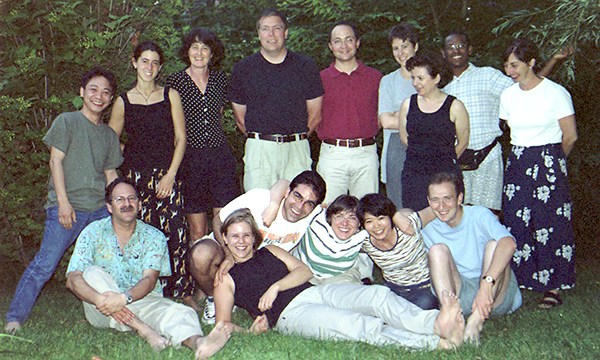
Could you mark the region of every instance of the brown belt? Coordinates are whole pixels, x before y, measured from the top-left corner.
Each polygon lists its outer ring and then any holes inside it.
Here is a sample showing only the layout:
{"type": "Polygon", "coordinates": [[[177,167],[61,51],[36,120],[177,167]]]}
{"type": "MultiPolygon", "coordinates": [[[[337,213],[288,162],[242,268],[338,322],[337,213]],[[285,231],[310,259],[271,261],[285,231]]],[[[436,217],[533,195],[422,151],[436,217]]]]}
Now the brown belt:
{"type": "Polygon", "coordinates": [[[364,139],[324,139],[323,142],[330,145],[346,147],[353,148],[357,147],[374,145],[376,142],[375,138],[368,138],[364,139]]]}
{"type": "Polygon", "coordinates": [[[278,134],[274,135],[260,134],[261,133],[248,132],[248,138],[260,139],[261,140],[271,141],[279,143],[284,143],[302,140],[307,139],[307,133],[301,133],[289,135],[282,135],[278,134]]]}

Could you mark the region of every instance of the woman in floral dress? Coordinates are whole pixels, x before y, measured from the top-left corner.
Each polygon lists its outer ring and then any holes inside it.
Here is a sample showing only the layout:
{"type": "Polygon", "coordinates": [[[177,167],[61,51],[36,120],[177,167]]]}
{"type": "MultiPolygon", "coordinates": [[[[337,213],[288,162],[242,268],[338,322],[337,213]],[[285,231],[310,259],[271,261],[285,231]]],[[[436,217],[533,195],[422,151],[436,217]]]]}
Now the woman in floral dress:
{"type": "Polygon", "coordinates": [[[521,288],[544,292],[539,308],[550,309],[563,303],[559,291],[572,288],[575,283],[574,244],[570,193],[568,187],[566,157],[571,151],[577,138],[576,124],[571,96],[564,88],[548,79],[536,75],[534,68],[539,53],[536,45],[525,39],[515,39],[505,53],[505,72],[516,82],[501,95],[500,118],[506,120],[511,132],[511,149],[505,171],[503,206],[505,217],[505,225],[509,228],[517,243],[513,267],[521,288]]]}

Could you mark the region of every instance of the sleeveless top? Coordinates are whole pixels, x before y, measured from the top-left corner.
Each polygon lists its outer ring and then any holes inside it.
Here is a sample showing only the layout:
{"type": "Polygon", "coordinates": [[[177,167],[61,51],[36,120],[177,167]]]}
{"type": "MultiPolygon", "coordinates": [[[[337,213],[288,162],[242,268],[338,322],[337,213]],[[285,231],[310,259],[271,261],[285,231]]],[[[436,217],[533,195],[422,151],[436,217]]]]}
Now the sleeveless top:
{"type": "MultiPolygon", "coordinates": [[[[262,248],[255,252],[253,257],[245,262],[236,264],[229,272],[235,284],[234,300],[235,305],[248,311],[253,318],[263,314],[258,308],[259,299],[269,288],[273,284],[286,276],[289,272],[284,262],[279,259],[266,248],[262,248]]],[[[265,312],[271,328],[275,326],[281,313],[290,302],[300,293],[311,286],[308,282],[298,286],[279,293],[271,308],[265,312]]]]}
{"type": "Polygon", "coordinates": [[[165,86],[163,101],[148,105],[130,103],[126,93],[120,94],[125,106],[124,123],[124,130],[127,135],[127,142],[123,153],[124,158],[123,167],[132,170],[165,169],[169,168],[173,157],[175,136],[169,96],[169,88],[165,86]]]}
{"type": "Polygon", "coordinates": [[[405,168],[412,172],[419,174],[431,174],[443,171],[456,171],[457,163],[455,148],[456,134],[455,124],[450,119],[450,108],[455,98],[454,96],[448,95],[441,107],[436,111],[432,113],[423,113],[418,106],[417,96],[415,93],[411,98],[406,127],[408,138],[407,158],[405,168]]]}

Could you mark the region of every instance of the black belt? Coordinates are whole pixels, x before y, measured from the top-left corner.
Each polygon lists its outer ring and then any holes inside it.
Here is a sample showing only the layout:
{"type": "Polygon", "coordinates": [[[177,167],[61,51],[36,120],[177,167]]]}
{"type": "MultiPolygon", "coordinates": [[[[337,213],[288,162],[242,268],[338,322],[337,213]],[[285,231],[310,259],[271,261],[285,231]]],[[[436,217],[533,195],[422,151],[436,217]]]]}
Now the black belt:
{"type": "Polygon", "coordinates": [[[376,142],[375,138],[368,138],[364,139],[324,139],[323,142],[330,145],[346,147],[353,148],[357,147],[374,145],[376,142]]]}
{"type": "Polygon", "coordinates": [[[301,133],[289,135],[279,135],[281,134],[270,135],[251,132],[248,132],[248,138],[252,138],[262,140],[271,141],[279,143],[284,143],[302,140],[307,139],[307,133],[301,133]]]}

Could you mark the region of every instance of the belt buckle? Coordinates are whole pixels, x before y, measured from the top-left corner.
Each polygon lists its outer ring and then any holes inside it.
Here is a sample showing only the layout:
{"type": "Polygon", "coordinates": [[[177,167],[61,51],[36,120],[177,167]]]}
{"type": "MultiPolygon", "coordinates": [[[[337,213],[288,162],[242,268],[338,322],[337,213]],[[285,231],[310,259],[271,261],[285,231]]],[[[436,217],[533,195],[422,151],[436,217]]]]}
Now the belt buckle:
{"type": "Polygon", "coordinates": [[[283,144],[285,139],[284,140],[284,135],[274,135],[276,140],[276,143],[279,144],[283,144]]]}

